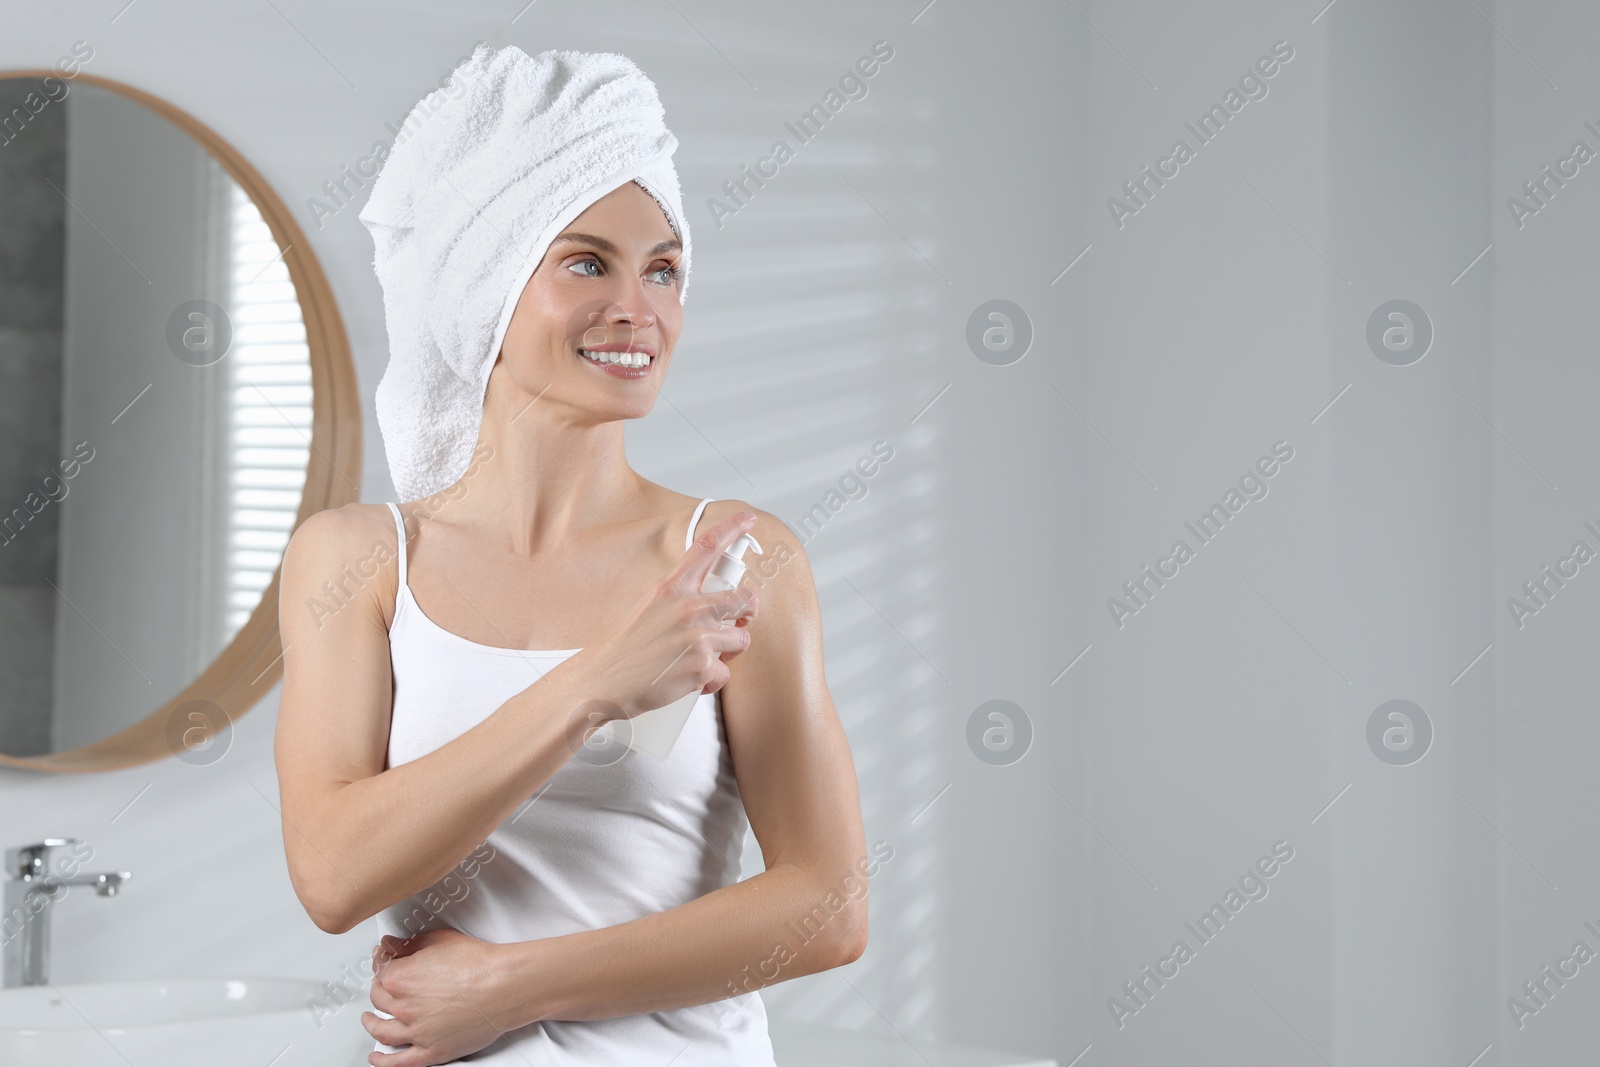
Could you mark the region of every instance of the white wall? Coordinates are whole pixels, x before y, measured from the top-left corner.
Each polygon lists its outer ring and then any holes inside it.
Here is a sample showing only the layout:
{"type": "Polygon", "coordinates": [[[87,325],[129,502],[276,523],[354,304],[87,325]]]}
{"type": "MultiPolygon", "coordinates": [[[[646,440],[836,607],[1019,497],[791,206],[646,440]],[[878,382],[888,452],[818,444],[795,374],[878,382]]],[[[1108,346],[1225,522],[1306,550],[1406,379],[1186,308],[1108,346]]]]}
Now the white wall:
{"type": "Polygon", "coordinates": [[[1075,792],[1084,813],[1064,812],[1074,832],[1087,833],[1095,942],[1088,973],[1095,1063],[1299,1063],[1315,1057],[1254,990],[1258,989],[1324,1050],[1330,1038],[1330,857],[1325,824],[1309,822],[1337,788],[1327,767],[1329,669],[1283,615],[1320,647],[1328,645],[1331,457],[1327,420],[1310,421],[1330,397],[1329,269],[1278,211],[1324,248],[1330,228],[1326,180],[1330,63],[1325,36],[1278,5],[1240,3],[1227,7],[1095,8],[1095,23],[1127,56],[1098,39],[1092,50],[1087,234],[1093,247],[1073,271],[1088,288],[1085,392],[1065,417],[1094,423],[1085,433],[1087,542],[1083,676],[1088,778],[1075,792]],[[1274,872],[1209,944],[1188,930],[1279,842],[1293,857],[1274,872]],[[1188,528],[1276,449],[1265,496],[1247,503],[1208,544],[1188,528]],[[1181,541],[1195,553],[1119,625],[1107,604],[1181,541]],[[1272,74],[1207,143],[1189,130],[1259,62],[1272,74]],[[1171,173],[1135,213],[1115,219],[1109,205],[1146,166],[1171,173]],[[1188,162],[1160,164],[1180,139],[1194,152],[1188,162]],[[1161,965],[1181,939],[1194,958],[1161,965]],[[1122,985],[1143,980],[1149,994],[1142,1006],[1122,985]],[[1160,987],[1142,973],[1168,971],[1160,987]]]}
{"type": "MultiPolygon", "coordinates": [[[[1505,1064],[1534,1065],[1578,1061],[1592,1049],[1600,981],[1589,964],[1552,995],[1519,1029],[1506,1002],[1528,982],[1572,952],[1576,941],[1600,952],[1600,940],[1584,923],[1600,926],[1600,863],[1593,848],[1600,784],[1591,767],[1600,736],[1594,709],[1598,665],[1593,650],[1600,623],[1600,594],[1587,564],[1519,628],[1506,603],[1581,540],[1600,550],[1600,540],[1584,523],[1600,527],[1600,473],[1594,466],[1595,411],[1600,404],[1600,365],[1595,362],[1594,236],[1600,227],[1600,182],[1588,163],[1560,189],[1519,229],[1506,203],[1548,165],[1553,169],[1579,139],[1600,152],[1600,137],[1584,123],[1600,124],[1600,82],[1589,61],[1600,33],[1600,13],[1542,0],[1521,0],[1496,7],[1495,20],[1517,47],[1495,38],[1492,110],[1496,146],[1485,194],[1492,207],[1489,235],[1493,308],[1491,377],[1481,384],[1501,434],[1492,443],[1494,581],[1490,600],[1495,680],[1491,759],[1496,778],[1479,803],[1499,832],[1476,825],[1472,843],[1495,860],[1499,896],[1491,995],[1497,1032],[1488,1032],[1505,1064]]],[[[1488,928],[1480,928],[1473,941],[1488,941],[1488,928]]]]}
{"type": "MultiPolygon", "coordinates": [[[[1586,132],[1587,56],[1598,17],[1531,0],[1496,4],[1165,4],[825,5],[759,12],[734,4],[630,5],[626,32],[577,3],[440,6],[390,18],[368,4],[211,9],[134,6],[113,23],[34,11],[0,46],[4,64],[45,64],[82,36],[99,51],[89,68],[172,98],[234,141],[298,212],[334,284],[369,399],[386,357],[381,304],[356,199],[316,229],[305,201],[369,151],[476,41],[625,51],[657,80],[674,131],[698,256],[679,363],[656,415],[630,430],[630,455],[646,474],[688,492],[741,497],[796,519],[881,438],[896,457],[808,543],[825,609],[829,679],[856,752],[868,839],[892,842],[897,854],[873,883],[872,946],[855,966],[770,989],[771,1013],[889,1035],[1006,1047],[1091,1063],[1453,1064],[1570,1063],[1585,1041],[1600,982],[1579,974],[1518,1031],[1504,1001],[1586,933],[1593,784],[1586,676],[1596,603],[1580,575],[1519,632],[1504,600],[1600,519],[1585,443],[1598,378],[1587,357],[1593,195],[1581,174],[1519,232],[1503,201],[1586,132]],[[896,55],[818,138],[719,230],[704,203],[881,38],[896,55]],[[1105,604],[1158,558],[1278,440],[1295,455],[1120,629],[1105,604]],[[1119,228],[1106,207],[1281,40],[1295,50],[1254,99],[1119,228]],[[1367,317],[1393,297],[1420,303],[1437,328],[1431,351],[1409,368],[1382,363],[1366,346],[1367,317]],[[964,340],[970,313],[992,298],[1021,305],[1035,330],[1031,352],[1007,368],[979,362],[964,340]],[[1367,718],[1393,697],[1417,701],[1436,730],[1423,761],[1392,767],[1367,748],[1367,718]],[[1033,727],[1028,757],[1007,767],[982,763],[967,746],[968,717],[995,698],[1016,702],[1033,727]],[[1206,945],[1186,929],[1281,840],[1294,854],[1206,945]],[[1119,1027],[1107,1004],[1182,937],[1195,955],[1119,1027]]],[[[59,978],[246,972],[330,977],[365,954],[370,934],[322,935],[304,917],[287,882],[276,810],[270,698],[239,723],[232,752],[211,769],[168,764],[87,779],[0,775],[6,843],[72,832],[137,878],[124,897],[67,903],[56,951],[59,978]]],[[[364,500],[392,496],[368,399],[364,500]]]]}

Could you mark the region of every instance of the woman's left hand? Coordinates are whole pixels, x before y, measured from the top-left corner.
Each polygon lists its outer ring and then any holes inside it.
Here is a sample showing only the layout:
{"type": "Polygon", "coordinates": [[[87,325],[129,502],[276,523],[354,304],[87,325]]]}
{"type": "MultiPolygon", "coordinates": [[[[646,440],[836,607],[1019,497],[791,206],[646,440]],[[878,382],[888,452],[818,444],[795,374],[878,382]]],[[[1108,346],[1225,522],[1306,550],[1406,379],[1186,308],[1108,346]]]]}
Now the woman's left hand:
{"type": "Polygon", "coordinates": [[[512,986],[503,945],[481,941],[452,928],[440,928],[402,940],[386,935],[373,952],[375,974],[369,992],[374,1007],[395,1018],[387,1019],[372,1011],[362,1013],[362,1024],[377,1041],[392,1047],[411,1046],[394,1053],[371,1052],[366,1062],[374,1067],[429,1067],[450,1062],[489,1045],[504,1032],[519,1027],[516,1004],[506,991],[512,986]]]}

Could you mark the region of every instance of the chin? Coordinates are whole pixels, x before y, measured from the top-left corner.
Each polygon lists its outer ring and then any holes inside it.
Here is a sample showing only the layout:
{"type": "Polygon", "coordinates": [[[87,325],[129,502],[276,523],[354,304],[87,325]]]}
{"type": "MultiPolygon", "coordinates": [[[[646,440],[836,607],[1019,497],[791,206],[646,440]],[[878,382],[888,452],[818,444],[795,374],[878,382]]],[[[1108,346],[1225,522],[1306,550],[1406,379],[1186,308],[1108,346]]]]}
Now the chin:
{"type": "Polygon", "coordinates": [[[653,388],[647,387],[649,396],[629,401],[619,402],[613,397],[596,397],[594,402],[590,407],[602,421],[614,421],[643,418],[653,410],[657,394],[653,388]]]}

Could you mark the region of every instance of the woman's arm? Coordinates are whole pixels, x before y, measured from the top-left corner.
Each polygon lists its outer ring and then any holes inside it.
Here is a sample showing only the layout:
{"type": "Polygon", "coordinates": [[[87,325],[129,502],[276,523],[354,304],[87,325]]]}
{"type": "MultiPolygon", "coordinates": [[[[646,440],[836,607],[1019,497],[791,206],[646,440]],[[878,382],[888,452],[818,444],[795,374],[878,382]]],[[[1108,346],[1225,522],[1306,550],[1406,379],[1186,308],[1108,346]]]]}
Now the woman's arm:
{"type": "Polygon", "coordinates": [[[280,582],[280,621],[285,663],[275,744],[286,855],[293,888],[315,924],[328,933],[343,933],[389,905],[438,882],[572,756],[584,704],[599,692],[578,655],[540,676],[529,664],[529,686],[471,729],[425,756],[385,770],[393,688],[387,622],[398,586],[394,517],[385,505],[353,504],[312,515],[296,530],[285,552],[280,582]]]}
{"type": "MultiPolygon", "coordinates": [[[[823,676],[820,613],[809,566],[787,526],[759,511],[753,532],[764,550],[743,583],[758,592],[762,608],[748,623],[751,645],[741,653],[724,655],[730,674],[720,693],[729,747],[745,808],[765,859],[766,871],[660,913],[601,929],[511,944],[479,941],[451,928],[427,932],[406,941],[386,941],[374,951],[373,1006],[390,1017],[367,1011],[360,1020],[375,1039],[402,1052],[370,1054],[368,1063],[409,1067],[452,1061],[510,1031],[539,1021],[600,1019],[711,1003],[779,981],[853,962],[864,951],[867,935],[867,880],[893,851],[866,856],[853,763],[823,676]]],[[[739,501],[714,504],[721,511],[740,509],[739,501]]]]}
{"type": "Polygon", "coordinates": [[[355,504],[314,514],[296,531],[285,553],[280,586],[280,621],[285,663],[276,741],[286,856],[296,893],[319,928],[341,934],[380,910],[443,879],[580,749],[588,732],[653,690],[684,692],[701,673],[695,657],[683,657],[680,650],[708,642],[713,649],[743,640],[716,625],[716,609],[744,618],[750,608],[701,598],[697,581],[740,529],[737,521],[726,518],[695,543],[674,571],[648,591],[611,645],[579,651],[540,677],[530,662],[528,686],[463,734],[419,758],[385,770],[393,688],[388,628],[398,589],[397,544],[392,514],[386,505],[355,504]]]}
{"type": "Polygon", "coordinates": [[[844,867],[832,886],[807,868],[785,864],[719,889],[673,909],[611,927],[502,946],[507,962],[501,973],[518,991],[517,1002],[522,1008],[507,1030],[541,1020],[592,1020],[699,1005],[758,990],[764,986],[855,962],[865,949],[864,921],[853,917],[865,908],[865,899],[850,903],[838,887],[848,873],[864,887],[864,853],[859,864],[844,867]],[[829,913],[823,899],[832,897],[845,905],[825,926],[817,927],[818,918],[829,913]],[[814,937],[802,941],[800,924],[809,921],[814,937]]]}
{"type": "Polygon", "coordinates": [[[744,584],[757,589],[762,609],[750,623],[751,646],[729,663],[730,679],[720,692],[729,748],[748,818],[764,855],[766,871],[666,911],[611,927],[504,946],[505,973],[523,1010],[515,1026],[543,1019],[582,1020],[666,1010],[715,1001],[780,981],[850,963],[863,953],[867,938],[867,878],[877,865],[867,856],[852,755],[824,679],[820,613],[809,563],[790,530],[777,518],[737,501],[720,501],[706,510],[758,510],[753,534],[766,555],[753,554],[744,584]]]}

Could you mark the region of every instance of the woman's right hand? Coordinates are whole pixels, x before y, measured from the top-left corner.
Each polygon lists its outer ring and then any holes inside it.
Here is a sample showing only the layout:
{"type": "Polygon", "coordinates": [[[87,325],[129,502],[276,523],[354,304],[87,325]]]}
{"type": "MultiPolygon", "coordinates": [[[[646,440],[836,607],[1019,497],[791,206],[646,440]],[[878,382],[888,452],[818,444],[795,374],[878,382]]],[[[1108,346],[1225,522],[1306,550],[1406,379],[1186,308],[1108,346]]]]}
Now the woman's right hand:
{"type": "Polygon", "coordinates": [[[727,663],[750,645],[748,622],[757,616],[758,600],[755,591],[743,587],[708,594],[699,591],[711,568],[735,538],[753,528],[757,515],[743,510],[719,522],[697,537],[676,567],[653,587],[608,639],[573,656],[574,661],[583,656],[596,682],[597,696],[607,707],[608,717],[629,718],[666,705],[692,692],[716,693],[731,675],[727,663]]]}

